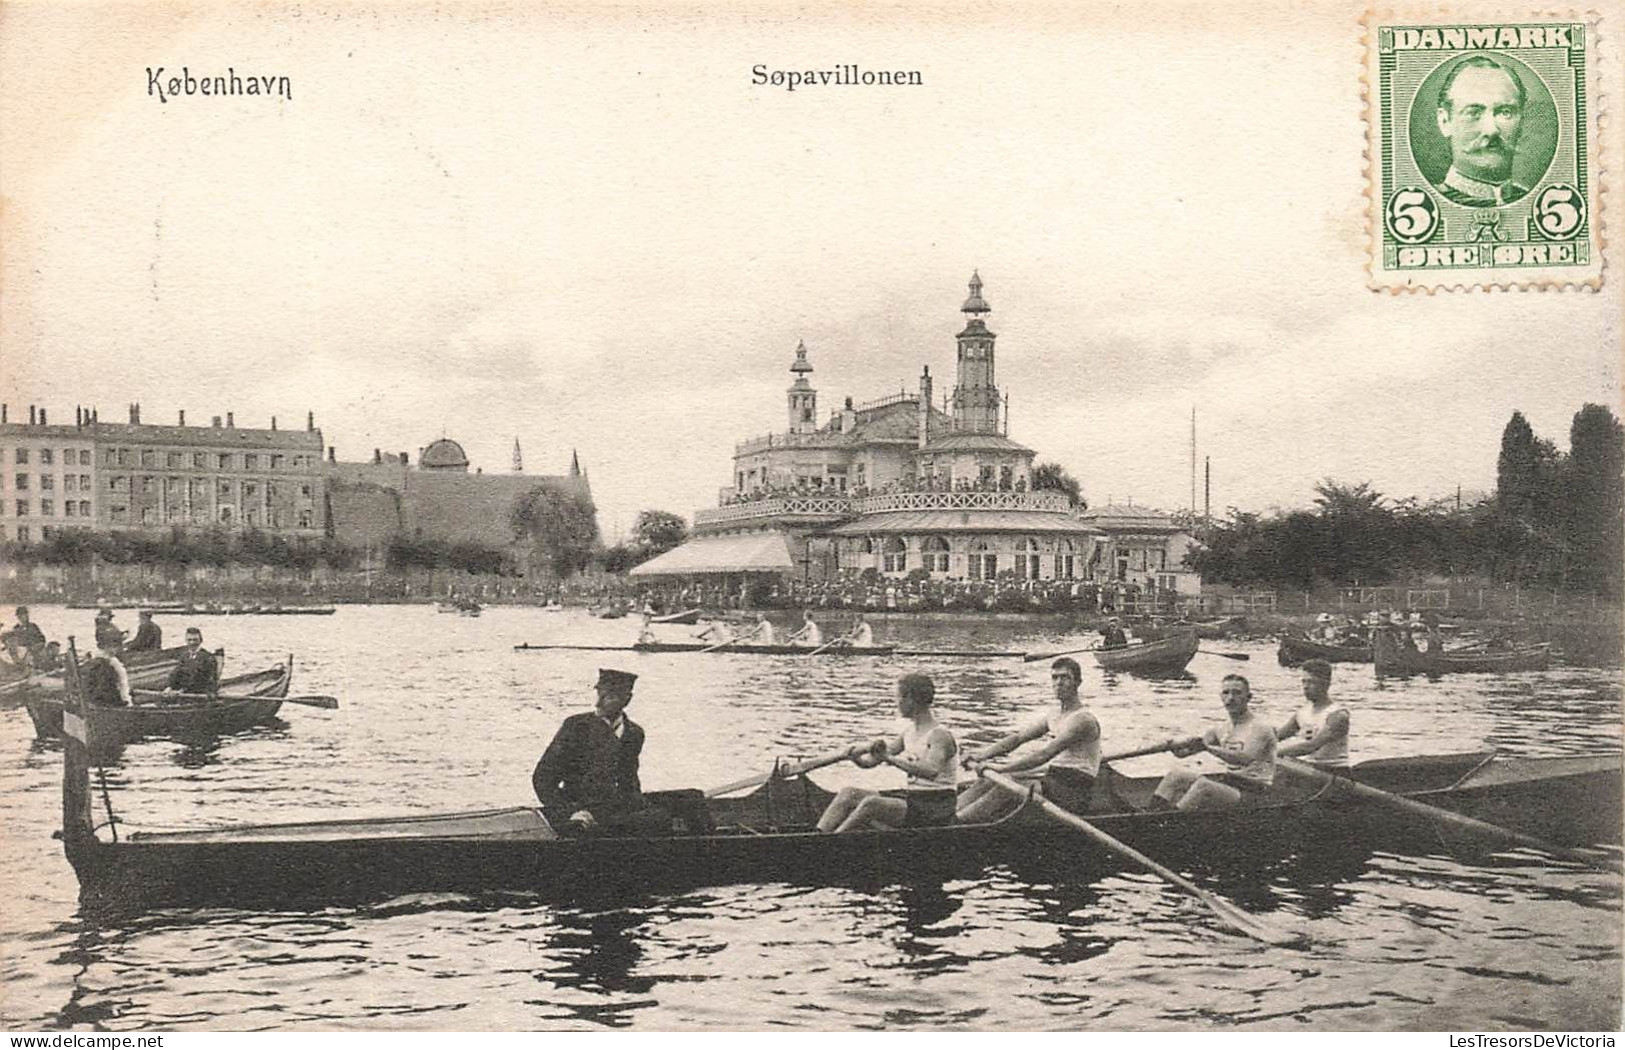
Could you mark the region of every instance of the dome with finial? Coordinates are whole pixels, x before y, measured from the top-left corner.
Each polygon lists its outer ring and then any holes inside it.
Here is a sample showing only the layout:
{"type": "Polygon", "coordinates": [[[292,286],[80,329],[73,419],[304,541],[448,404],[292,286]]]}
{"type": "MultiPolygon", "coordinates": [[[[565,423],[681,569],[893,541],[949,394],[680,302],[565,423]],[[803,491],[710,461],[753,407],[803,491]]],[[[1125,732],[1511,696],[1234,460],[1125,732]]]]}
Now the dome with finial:
{"type": "Polygon", "coordinates": [[[991,307],[982,296],[982,284],[978,271],[974,271],[969,283],[969,296],[961,308],[962,312],[969,314],[984,314],[991,311],[991,307]]]}
{"type": "Polygon", "coordinates": [[[791,372],[802,374],[813,372],[813,367],[807,357],[807,351],[803,341],[798,340],[795,359],[790,367],[791,372]]]}
{"type": "Polygon", "coordinates": [[[434,470],[467,470],[469,463],[463,448],[458,442],[444,437],[433,442],[423,450],[419,458],[419,469],[434,470]]]}

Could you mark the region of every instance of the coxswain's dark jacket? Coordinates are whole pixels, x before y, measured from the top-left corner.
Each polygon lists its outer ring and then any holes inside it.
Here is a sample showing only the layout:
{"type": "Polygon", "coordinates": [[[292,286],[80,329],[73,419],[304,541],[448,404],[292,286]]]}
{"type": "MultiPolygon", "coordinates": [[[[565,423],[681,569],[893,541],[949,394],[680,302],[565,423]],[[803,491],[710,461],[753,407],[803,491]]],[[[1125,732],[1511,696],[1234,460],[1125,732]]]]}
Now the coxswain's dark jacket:
{"type": "Polygon", "coordinates": [[[533,789],[550,819],[565,820],[583,808],[602,818],[612,813],[634,811],[644,807],[639,778],[639,757],[646,737],[642,728],[623,715],[625,729],[620,737],[596,712],[584,712],[565,719],[533,771],[533,789]]]}
{"type": "Polygon", "coordinates": [[[26,624],[20,624],[0,636],[0,643],[28,650],[43,648],[46,644],[46,639],[41,629],[37,624],[31,621],[26,624]]]}
{"type": "Polygon", "coordinates": [[[168,687],[184,693],[213,694],[218,690],[219,678],[219,666],[214,654],[200,647],[195,654],[189,651],[182,654],[176,667],[171,671],[167,683],[168,687]]]}
{"type": "Polygon", "coordinates": [[[150,621],[145,621],[140,624],[133,640],[125,647],[125,651],[143,651],[158,650],[162,648],[162,637],[161,630],[158,625],[150,621]]]}
{"type": "Polygon", "coordinates": [[[121,647],[124,639],[124,632],[116,627],[109,620],[96,623],[95,636],[97,648],[103,648],[109,643],[116,648],[121,647]]]}

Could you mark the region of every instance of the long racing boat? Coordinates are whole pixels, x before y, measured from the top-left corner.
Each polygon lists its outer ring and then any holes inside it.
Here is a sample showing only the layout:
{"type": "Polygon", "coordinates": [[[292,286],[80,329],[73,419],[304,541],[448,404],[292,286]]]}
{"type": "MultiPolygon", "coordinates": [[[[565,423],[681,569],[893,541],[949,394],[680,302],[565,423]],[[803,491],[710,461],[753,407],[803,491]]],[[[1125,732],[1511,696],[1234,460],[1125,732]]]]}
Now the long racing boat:
{"type": "MultiPolygon", "coordinates": [[[[1011,800],[1011,810],[993,822],[830,835],[816,831],[815,821],[834,796],[804,776],[769,778],[749,796],[707,800],[698,792],[650,792],[646,799],[676,815],[670,833],[650,836],[561,836],[537,807],[121,834],[103,784],[109,829],[95,825],[87,750],[75,732],[82,729],[71,711],[64,760],[62,840],[85,899],[122,907],[173,902],[243,904],[250,899],[347,900],[413,892],[542,891],[568,896],[602,892],[605,886],[723,885],[737,882],[842,880],[890,870],[915,879],[1029,860],[1057,862],[1066,872],[1119,866],[1116,856],[1042,815],[1033,796],[1011,800]]],[[[1156,777],[1125,777],[1106,769],[1086,814],[1100,830],[1167,862],[1240,864],[1255,871],[1270,850],[1322,851],[1372,836],[1428,851],[1470,849],[1470,841],[1445,842],[1432,821],[1368,801],[1335,778],[1282,779],[1248,808],[1192,814],[1148,808],[1156,777]]],[[[1621,822],[1621,762],[1619,754],[1510,759],[1477,753],[1371,761],[1344,771],[1360,782],[1474,817],[1532,831],[1570,846],[1618,842],[1621,822]]]]}
{"type": "Polygon", "coordinates": [[[719,646],[714,643],[645,643],[630,646],[553,644],[518,644],[513,649],[524,651],[559,650],[658,653],[713,653],[717,655],[817,656],[874,657],[902,656],[907,657],[1001,658],[1025,656],[1022,651],[909,649],[892,646],[863,646],[841,645],[813,646],[782,644],[774,645],[742,643],[719,646]]]}

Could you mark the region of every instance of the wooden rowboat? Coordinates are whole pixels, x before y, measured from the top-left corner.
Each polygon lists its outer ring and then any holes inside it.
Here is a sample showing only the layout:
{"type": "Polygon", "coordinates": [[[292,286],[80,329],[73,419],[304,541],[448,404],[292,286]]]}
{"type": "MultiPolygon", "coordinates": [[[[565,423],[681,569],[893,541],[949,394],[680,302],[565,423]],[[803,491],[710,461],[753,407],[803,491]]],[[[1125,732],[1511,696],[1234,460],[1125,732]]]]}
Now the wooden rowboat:
{"type": "Polygon", "coordinates": [[[1161,640],[1112,649],[1098,649],[1090,651],[1103,670],[1150,674],[1170,674],[1182,671],[1197,652],[1199,640],[1195,630],[1185,630],[1161,640]]]}
{"type": "MultiPolygon", "coordinates": [[[[128,671],[132,690],[145,688],[162,687],[186,650],[186,645],[166,649],[122,653],[119,658],[128,671]]],[[[60,694],[65,686],[62,671],[57,671],[15,680],[0,686],[0,696],[16,700],[44,694],[60,694]]],[[[225,655],[224,649],[216,649],[213,654],[223,663],[225,655]]]]}
{"type": "Polygon", "coordinates": [[[1403,647],[1391,630],[1378,630],[1375,635],[1374,659],[1376,674],[1380,676],[1461,672],[1517,672],[1546,670],[1550,663],[1550,645],[1546,644],[1501,651],[1487,650],[1428,653],[1403,647]]]}
{"type": "MultiPolygon", "coordinates": [[[[805,778],[774,778],[743,798],[702,800],[698,792],[652,792],[648,800],[679,815],[670,835],[561,837],[534,806],[433,815],[223,827],[124,835],[100,833],[94,823],[86,750],[71,738],[64,750],[63,843],[86,900],[119,908],[171,902],[366,899],[411,892],[469,892],[483,889],[536,890],[577,897],[613,885],[709,885],[790,879],[805,884],[891,871],[913,878],[977,871],[991,863],[1051,862],[1067,873],[1117,868],[1117,858],[1037,813],[1031,798],[1013,804],[1012,813],[988,823],[829,835],[814,831],[814,823],[833,795],[805,778]]],[[[1467,842],[1443,845],[1433,824],[1366,801],[1331,780],[1274,787],[1249,808],[1197,814],[1144,810],[1157,778],[1126,778],[1108,770],[1087,812],[1097,828],[1166,861],[1257,868],[1264,858],[1293,850],[1315,856],[1368,838],[1424,851],[1465,849],[1467,842]]],[[[1619,841],[1621,766],[1619,754],[1523,759],[1467,754],[1367,762],[1347,771],[1359,781],[1485,820],[1535,830],[1549,839],[1575,845],[1619,841]]]]}
{"type": "Polygon", "coordinates": [[[1345,662],[1360,663],[1373,661],[1373,649],[1369,646],[1339,646],[1297,637],[1284,636],[1279,640],[1278,661],[1282,666],[1296,666],[1313,657],[1331,662],[1345,662]]]}
{"type": "MultiPolygon", "coordinates": [[[[127,707],[89,706],[83,718],[91,748],[110,748],[148,737],[194,739],[226,734],[270,721],[278,712],[291,684],[292,657],[285,664],[221,681],[219,695],[206,701],[167,699],[161,691],[131,689],[135,703],[127,707]]],[[[27,706],[38,739],[53,739],[63,735],[64,700],[62,695],[29,699],[27,706]]]]}
{"type": "Polygon", "coordinates": [[[698,623],[701,611],[698,607],[688,610],[652,617],[650,622],[656,624],[667,624],[694,625],[698,623]]]}

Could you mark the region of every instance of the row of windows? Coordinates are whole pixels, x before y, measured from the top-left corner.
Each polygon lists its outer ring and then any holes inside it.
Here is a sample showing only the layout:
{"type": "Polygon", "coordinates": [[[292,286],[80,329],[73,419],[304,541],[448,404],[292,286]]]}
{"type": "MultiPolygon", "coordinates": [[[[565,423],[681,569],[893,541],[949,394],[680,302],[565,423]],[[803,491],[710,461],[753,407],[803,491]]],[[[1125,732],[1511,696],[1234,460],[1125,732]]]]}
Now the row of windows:
{"type": "MultiPolygon", "coordinates": [[[[107,479],[107,491],[114,493],[127,493],[137,491],[145,495],[157,494],[160,490],[166,494],[178,497],[184,493],[195,500],[206,498],[211,483],[209,479],[185,478],[170,476],[161,478],[149,475],[138,479],[127,476],[112,476],[107,479]]],[[[232,499],[239,484],[244,499],[258,499],[263,491],[265,500],[274,500],[284,493],[279,483],[259,480],[236,482],[222,479],[214,482],[214,490],[220,499],[232,499]]],[[[309,483],[300,483],[297,489],[300,499],[313,499],[313,486],[309,483]]]]}
{"type": "Polygon", "coordinates": [[[139,523],[144,526],[218,523],[228,527],[239,524],[248,528],[268,527],[273,529],[288,528],[291,520],[299,529],[315,528],[315,516],[311,509],[303,509],[291,518],[275,508],[244,508],[240,516],[236,507],[229,505],[214,507],[195,505],[189,508],[171,504],[160,513],[160,508],[150,506],[137,508],[134,515],[128,505],[116,504],[109,507],[110,522],[115,525],[139,523]]]}
{"type": "MultiPolygon", "coordinates": [[[[971,544],[968,552],[967,571],[970,578],[992,580],[998,575],[1000,559],[990,541],[978,540],[971,544]]],[[[1017,542],[1013,567],[1019,580],[1036,580],[1041,578],[1042,557],[1037,539],[1027,537],[1017,542]]],[[[920,568],[929,573],[949,573],[950,545],[945,537],[928,535],[920,543],[920,568]]],[[[894,536],[880,542],[881,570],[887,573],[907,572],[909,547],[903,538],[894,536]]],[[[1075,545],[1069,540],[1063,539],[1058,542],[1058,552],[1053,555],[1054,579],[1073,579],[1079,566],[1075,545]]],[[[865,541],[864,553],[875,553],[873,544],[865,541]]]]}
{"type": "MultiPolygon", "coordinates": [[[[92,452],[87,449],[62,449],[62,464],[67,465],[80,465],[89,466],[92,462],[92,452]]],[[[55,450],[48,448],[39,448],[38,462],[42,465],[53,465],[55,461],[55,450]]],[[[19,465],[27,465],[30,461],[30,448],[19,447],[14,450],[14,462],[19,465]]]]}
{"type": "MultiPolygon", "coordinates": [[[[77,501],[68,500],[63,502],[63,515],[69,517],[92,517],[92,507],[89,500],[77,501]]],[[[43,499],[39,503],[39,515],[44,516],[55,516],[55,500],[43,499]]],[[[15,501],[16,516],[21,517],[29,516],[32,503],[28,500],[20,499],[15,501]]]]}
{"type": "MultiPolygon", "coordinates": [[[[88,493],[92,491],[91,474],[67,474],[62,476],[64,491],[82,491],[88,493]]],[[[30,490],[31,485],[31,475],[24,473],[17,473],[13,479],[15,490],[21,492],[30,490]]],[[[44,474],[37,476],[38,488],[43,491],[53,491],[56,487],[56,475],[44,474]]]]}
{"type": "Polygon", "coordinates": [[[111,467],[157,467],[162,466],[170,469],[225,470],[241,469],[247,471],[266,469],[276,471],[285,469],[302,470],[314,469],[316,456],[299,454],[290,456],[282,453],[188,452],[151,449],[105,448],[103,459],[104,464],[111,467]]]}

